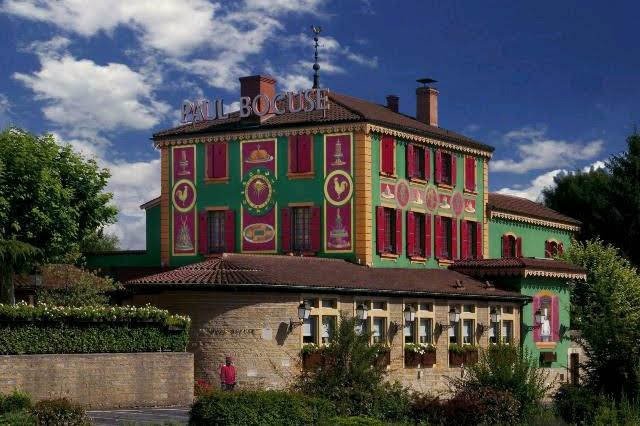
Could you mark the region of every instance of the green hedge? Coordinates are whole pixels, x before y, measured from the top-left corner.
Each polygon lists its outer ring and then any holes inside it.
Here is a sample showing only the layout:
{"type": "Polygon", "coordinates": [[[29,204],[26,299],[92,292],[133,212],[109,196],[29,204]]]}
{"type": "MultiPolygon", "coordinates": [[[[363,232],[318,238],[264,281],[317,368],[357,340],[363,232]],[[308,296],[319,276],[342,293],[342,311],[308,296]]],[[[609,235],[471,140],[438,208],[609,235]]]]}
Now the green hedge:
{"type": "Polygon", "coordinates": [[[308,425],[324,423],[335,415],[335,410],[330,402],[321,398],[311,397],[300,394],[281,391],[240,391],[238,392],[215,392],[199,397],[192,407],[190,415],[190,425],[276,425],[281,426],[308,425]]]}
{"type": "Polygon", "coordinates": [[[181,351],[186,349],[190,319],[184,316],[170,315],[167,311],[149,306],[141,307],[55,307],[40,305],[35,307],[22,304],[12,306],[0,304],[0,354],[91,353],[181,351]]]}

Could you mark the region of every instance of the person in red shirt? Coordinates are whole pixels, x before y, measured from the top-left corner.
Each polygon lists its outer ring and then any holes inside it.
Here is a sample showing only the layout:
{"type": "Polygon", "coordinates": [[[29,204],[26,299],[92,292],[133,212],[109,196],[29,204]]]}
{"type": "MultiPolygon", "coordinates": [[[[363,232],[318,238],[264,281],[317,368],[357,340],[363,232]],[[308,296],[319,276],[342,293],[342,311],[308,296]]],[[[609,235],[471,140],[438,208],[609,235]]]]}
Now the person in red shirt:
{"type": "Polygon", "coordinates": [[[232,356],[226,356],[225,361],[225,365],[220,365],[220,376],[221,386],[222,390],[229,391],[234,390],[236,383],[236,367],[232,363],[232,356]]]}

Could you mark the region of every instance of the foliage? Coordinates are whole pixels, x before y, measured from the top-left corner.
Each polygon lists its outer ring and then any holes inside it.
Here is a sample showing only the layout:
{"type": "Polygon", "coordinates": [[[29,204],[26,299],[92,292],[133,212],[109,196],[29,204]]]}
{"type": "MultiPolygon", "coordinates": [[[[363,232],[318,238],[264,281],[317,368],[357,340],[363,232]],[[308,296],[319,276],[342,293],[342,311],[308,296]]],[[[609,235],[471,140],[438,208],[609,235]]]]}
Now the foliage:
{"type": "Polygon", "coordinates": [[[404,347],[405,351],[421,354],[436,352],[436,349],[434,345],[427,343],[407,343],[404,347]]]}
{"type": "Polygon", "coordinates": [[[196,379],[194,385],[194,395],[197,397],[202,396],[208,394],[214,390],[214,389],[210,382],[207,381],[203,379],[196,379]]]}
{"type": "Polygon", "coordinates": [[[582,243],[575,243],[564,253],[564,259],[587,269],[587,283],[579,282],[574,285],[571,293],[572,323],[580,331],[579,342],[583,344],[587,357],[585,364],[585,380],[593,392],[611,395],[618,399],[624,395],[633,399],[640,397],[640,344],[640,277],[629,261],[621,257],[616,248],[599,240],[595,240],[582,243]]]}
{"type": "Polygon", "coordinates": [[[11,394],[5,395],[0,395],[0,414],[3,414],[11,412],[25,410],[31,408],[32,402],[30,396],[26,393],[15,390],[11,394]]]}
{"type": "Polygon", "coordinates": [[[170,315],[167,311],[149,306],[141,307],[50,307],[46,305],[31,306],[24,304],[16,305],[0,305],[0,354],[74,353],[179,351],[185,350],[188,339],[190,318],[178,315],[170,315]]]}
{"type": "Polygon", "coordinates": [[[322,347],[312,343],[307,343],[305,344],[304,344],[301,350],[301,354],[304,355],[321,352],[322,351],[322,347]]]}
{"type": "Polygon", "coordinates": [[[21,426],[36,426],[37,424],[36,419],[30,411],[26,410],[22,410],[20,411],[14,411],[3,414],[0,414],[0,425],[21,426]]]}
{"type": "Polygon", "coordinates": [[[525,416],[536,409],[550,386],[545,384],[546,374],[538,368],[536,363],[527,350],[513,345],[496,344],[483,351],[478,362],[467,367],[465,375],[461,378],[453,378],[450,382],[456,395],[463,394],[478,395],[478,389],[509,392],[518,403],[522,412],[525,416]]]}
{"type": "Polygon", "coordinates": [[[353,416],[349,417],[333,417],[329,419],[325,422],[321,423],[320,426],[383,426],[386,424],[381,421],[377,419],[371,417],[361,416],[353,416]]]}
{"type": "Polygon", "coordinates": [[[572,424],[617,425],[633,425],[640,424],[640,404],[635,401],[630,401],[624,397],[619,401],[594,392],[587,387],[583,386],[571,385],[565,384],[560,387],[554,396],[554,405],[556,413],[566,422],[572,424]]]}
{"type": "Polygon", "coordinates": [[[81,426],[90,425],[91,423],[85,412],[84,408],[81,405],[73,403],[64,397],[59,399],[43,400],[35,404],[32,411],[39,425],[52,425],[81,426]]]}
{"type": "Polygon", "coordinates": [[[306,396],[301,394],[278,391],[241,391],[237,392],[213,392],[198,398],[191,408],[189,425],[209,425],[214,424],[237,425],[301,425],[316,424],[335,416],[335,411],[331,403],[321,398],[306,396]]]}
{"type": "Polygon", "coordinates": [[[90,253],[111,252],[119,250],[120,243],[119,239],[116,235],[105,233],[103,229],[98,230],[90,233],[85,236],[80,243],[80,251],[83,253],[90,253]]]}
{"type": "Polygon", "coordinates": [[[39,258],[41,251],[29,244],[15,240],[5,240],[0,238],[0,301],[11,304],[15,303],[15,299],[13,279],[14,274],[29,270],[34,262],[39,258]]]}
{"type": "Polygon", "coordinates": [[[456,354],[461,355],[468,352],[475,352],[478,350],[478,346],[472,345],[450,344],[449,347],[449,352],[456,354]]]}
{"type": "Polygon", "coordinates": [[[459,392],[451,399],[447,401],[443,404],[443,416],[446,420],[446,424],[467,425],[488,424],[516,424],[520,422],[521,409],[521,405],[517,399],[508,391],[500,390],[490,387],[477,387],[465,389],[459,392]]]}
{"type": "Polygon", "coordinates": [[[546,205],[560,212],[582,221],[580,236],[581,241],[599,238],[620,248],[624,256],[628,257],[634,265],[640,266],[640,245],[636,244],[640,237],[640,134],[635,133],[627,138],[627,151],[609,158],[604,169],[560,175],[554,178],[555,187],[545,189],[543,193],[546,205]]]}

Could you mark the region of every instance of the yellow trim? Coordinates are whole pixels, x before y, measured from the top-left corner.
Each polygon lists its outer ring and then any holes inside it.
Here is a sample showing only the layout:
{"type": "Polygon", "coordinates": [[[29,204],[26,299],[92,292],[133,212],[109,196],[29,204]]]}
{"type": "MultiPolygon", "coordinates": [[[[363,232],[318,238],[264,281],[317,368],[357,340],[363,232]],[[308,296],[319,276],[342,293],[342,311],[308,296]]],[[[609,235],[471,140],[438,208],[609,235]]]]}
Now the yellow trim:
{"type": "Polygon", "coordinates": [[[242,180],[244,178],[243,163],[244,165],[243,156],[243,145],[245,144],[261,142],[269,142],[273,141],[274,145],[274,160],[273,158],[274,166],[273,174],[276,180],[277,179],[278,169],[278,142],[277,138],[267,138],[262,139],[258,139],[246,140],[241,140],[240,143],[239,159],[240,165],[240,179],[242,180]]]}
{"type": "Polygon", "coordinates": [[[164,146],[161,150],[161,182],[160,217],[160,242],[161,264],[163,266],[170,266],[170,237],[171,227],[170,214],[171,212],[169,196],[170,187],[169,164],[169,149],[164,146]]]}
{"type": "Polygon", "coordinates": [[[372,182],[372,170],[371,157],[373,153],[371,134],[363,132],[354,133],[352,151],[354,154],[352,163],[355,171],[354,177],[355,189],[354,194],[355,204],[352,208],[355,212],[355,222],[352,222],[352,243],[354,247],[356,256],[364,265],[371,266],[373,262],[373,231],[374,227],[372,193],[373,193],[372,182]]]}

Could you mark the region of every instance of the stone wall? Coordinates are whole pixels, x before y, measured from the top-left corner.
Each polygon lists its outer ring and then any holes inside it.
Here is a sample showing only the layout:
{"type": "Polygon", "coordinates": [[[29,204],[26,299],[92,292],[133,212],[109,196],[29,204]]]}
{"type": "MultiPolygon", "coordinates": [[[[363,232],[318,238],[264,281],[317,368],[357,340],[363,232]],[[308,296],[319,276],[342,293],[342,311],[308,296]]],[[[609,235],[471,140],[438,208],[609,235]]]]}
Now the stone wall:
{"type": "Polygon", "coordinates": [[[34,400],[65,397],[90,408],[110,408],[152,406],[186,406],[191,404],[193,397],[194,378],[193,369],[193,354],[188,353],[133,353],[16,355],[0,356],[0,393],[8,393],[16,389],[29,393],[34,400]]]}
{"type": "MultiPolygon", "coordinates": [[[[293,382],[301,370],[300,351],[302,347],[302,327],[298,326],[289,331],[290,319],[297,321],[297,308],[302,300],[310,298],[332,298],[337,300],[335,311],[341,314],[354,315],[356,306],[364,300],[386,301],[387,313],[369,311],[370,316],[382,315],[387,317],[388,342],[391,348],[391,362],[388,367],[390,380],[397,380],[417,390],[444,394],[448,389],[445,377],[460,376],[463,370],[459,367],[450,368],[448,364],[448,332],[446,328],[434,340],[437,350],[437,363],[431,368],[404,368],[403,303],[430,302],[434,307],[433,317],[436,323],[448,324],[448,312],[452,305],[474,304],[476,324],[489,325],[489,308],[495,303],[471,299],[463,300],[366,296],[355,298],[350,295],[319,295],[281,292],[166,291],[157,294],[137,295],[129,302],[142,305],[148,303],[168,310],[173,313],[189,315],[192,319],[192,324],[189,350],[195,354],[195,379],[204,379],[217,386],[219,381],[217,372],[226,354],[233,357],[238,370],[238,387],[243,388],[284,388],[293,382]]],[[[520,342],[520,320],[519,305],[510,303],[496,303],[513,306],[514,342],[520,342]]],[[[489,332],[477,333],[476,344],[481,347],[489,345],[489,332]]],[[[312,316],[319,310],[313,309],[312,316]]]]}

